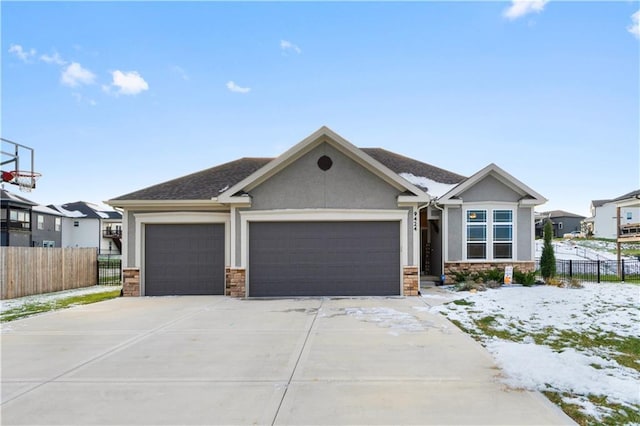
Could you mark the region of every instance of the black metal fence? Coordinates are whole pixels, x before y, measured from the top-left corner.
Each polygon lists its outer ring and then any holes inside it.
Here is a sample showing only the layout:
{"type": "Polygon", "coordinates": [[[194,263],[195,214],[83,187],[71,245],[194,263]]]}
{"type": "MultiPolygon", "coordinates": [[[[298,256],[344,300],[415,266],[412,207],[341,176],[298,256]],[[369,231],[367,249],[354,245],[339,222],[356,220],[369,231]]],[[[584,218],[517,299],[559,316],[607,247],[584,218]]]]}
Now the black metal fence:
{"type": "Polygon", "coordinates": [[[98,285],[119,285],[122,283],[121,266],[121,258],[102,258],[98,257],[98,285]]]}
{"type": "MultiPolygon", "coordinates": [[[[575,278],[582,281],[603,282],[618,282],[623,281],[636,282],[640,282],[640,260],[622,260],[619,262],[616,260],[562,260],[556,259],[556,276],[560,278],[575,278]]],[[[536,269],[539,270],[539,259],[536,259],[536,269]]]]}

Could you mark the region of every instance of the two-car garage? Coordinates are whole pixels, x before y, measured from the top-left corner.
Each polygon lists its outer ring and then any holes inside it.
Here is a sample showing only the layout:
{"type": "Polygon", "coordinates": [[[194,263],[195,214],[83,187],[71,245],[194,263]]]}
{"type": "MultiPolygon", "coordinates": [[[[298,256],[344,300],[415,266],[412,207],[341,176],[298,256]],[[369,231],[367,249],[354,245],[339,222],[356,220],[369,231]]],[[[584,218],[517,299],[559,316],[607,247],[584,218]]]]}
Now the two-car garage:
{"type": "Polygon", "coordinates": [[[255,297],[312,296],[346,296],[399,295],[400,259],[399,222],[256,222],[249,225],[249,295],[255,297]]]}
{"type": "MultiPolygon", "coordinates": [[[[247,224],[248,243],[247,297],[329,296],[400,295],[400,221],[303,221],[283,222],[258,221],[247,224]]],[[[225,223],[163,224],[145,224],[144,239],[144,295],[180,295],[225,294],[225,223]]]]}

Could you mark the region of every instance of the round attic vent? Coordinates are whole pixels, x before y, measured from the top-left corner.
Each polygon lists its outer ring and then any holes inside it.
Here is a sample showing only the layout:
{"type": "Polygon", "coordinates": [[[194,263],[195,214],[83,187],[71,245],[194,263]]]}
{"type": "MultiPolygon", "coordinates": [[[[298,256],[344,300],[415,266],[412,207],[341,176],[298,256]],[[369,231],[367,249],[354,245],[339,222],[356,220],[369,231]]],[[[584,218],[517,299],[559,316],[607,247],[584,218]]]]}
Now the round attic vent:
{"type": "Polygon", "coordinates": [[[330,157],[323,155],[323,156],[319,158],[317,164],[320,169],[324,171],[325,171],[329,170],[332,166],[333,163],[330,157]]]}

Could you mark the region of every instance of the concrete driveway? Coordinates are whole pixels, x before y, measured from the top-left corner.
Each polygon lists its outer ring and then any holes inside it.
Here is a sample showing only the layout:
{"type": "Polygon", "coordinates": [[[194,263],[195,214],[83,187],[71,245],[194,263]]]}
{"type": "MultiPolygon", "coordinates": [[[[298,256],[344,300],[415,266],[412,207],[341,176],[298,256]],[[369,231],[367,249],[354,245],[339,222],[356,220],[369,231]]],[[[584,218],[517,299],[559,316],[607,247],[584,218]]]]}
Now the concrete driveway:
{"type": "Polygon", "coordinates": [[[298,425],[367,424],[572,424],[570,419],[538,393],[508,389],[499,382],[499,372],[486,350],[442,317],[426,312],[427,307],[421,298],[241,300],[212,296],[190,297],[122,298],[55,312],[2,325],[2,424],[83,424],[294,424],[298,425]]]}

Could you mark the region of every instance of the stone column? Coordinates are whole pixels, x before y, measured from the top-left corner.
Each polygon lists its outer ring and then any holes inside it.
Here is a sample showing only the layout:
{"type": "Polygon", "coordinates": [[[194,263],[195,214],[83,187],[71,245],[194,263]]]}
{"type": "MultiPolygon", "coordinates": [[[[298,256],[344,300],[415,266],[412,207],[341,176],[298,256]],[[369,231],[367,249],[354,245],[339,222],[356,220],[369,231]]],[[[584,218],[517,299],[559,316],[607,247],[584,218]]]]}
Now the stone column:
{"type": "Polygon", "coordinates": [[[225,271],[226,273],[226,282],[225,295],[237,298],[246,298],[246,270],[243,268],[231,268],[227,267],[225,271]]]}
{"type": "Polygon", "coordinates": [[[140,296],[140,268],[123,268],[123,296],[128,297],[135,297],[140,296]]]}
{"type": "Polygon", "coordinates": [[[403,292],[404,296],[417,296],[419,291],[420,285],[418,270],[418,266],[405,266],[403,269],[403,292]]]}

